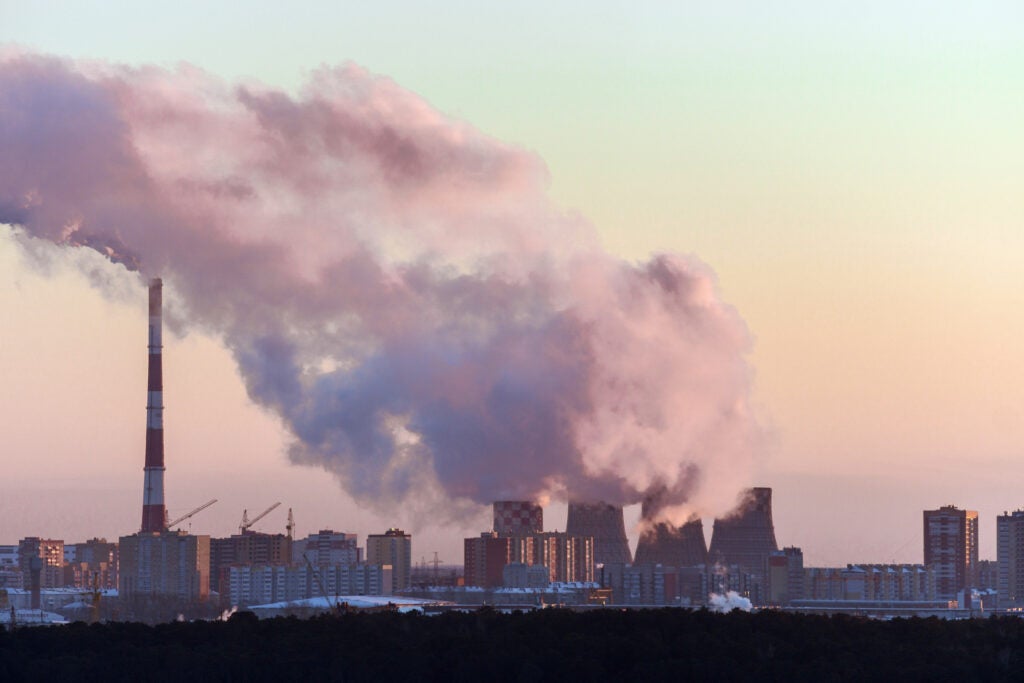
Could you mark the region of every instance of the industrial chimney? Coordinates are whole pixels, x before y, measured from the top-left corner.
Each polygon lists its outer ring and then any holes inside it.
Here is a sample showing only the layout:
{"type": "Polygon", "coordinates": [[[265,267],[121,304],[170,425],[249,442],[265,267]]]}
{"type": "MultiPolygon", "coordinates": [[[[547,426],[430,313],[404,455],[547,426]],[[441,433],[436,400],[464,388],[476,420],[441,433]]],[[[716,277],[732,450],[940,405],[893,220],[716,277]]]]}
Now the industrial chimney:
{"type": "Polygon", "coordinates": [[[159,533],[165,529],[166,518],[163,480],[164,466],[163,412],[162,389],[162,281],[158,278],[151,280],[149,290],[148,385],[143,507],[141,531],[145,533],[159,533]]]}

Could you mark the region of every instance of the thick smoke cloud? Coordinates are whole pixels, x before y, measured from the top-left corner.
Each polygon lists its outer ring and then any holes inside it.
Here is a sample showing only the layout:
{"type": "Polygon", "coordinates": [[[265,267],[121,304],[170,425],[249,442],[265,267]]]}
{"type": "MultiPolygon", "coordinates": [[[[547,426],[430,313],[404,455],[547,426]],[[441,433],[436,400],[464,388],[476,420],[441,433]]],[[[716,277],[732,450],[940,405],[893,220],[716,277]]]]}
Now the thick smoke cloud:
{"type": "Polygon", "coordinates": [[[603,253],[589,224],[554,207],[545,194],[546,170],[540,159],[445,116],[394,83],[352,65],[318,70],[297,96],[258,86],[230,85],[187,65],[171,70],[73,62],[8,50],[0,55],[0,222],[17,226],[24,237],[95,249],[146,277],[162,276],[187,323],[222,337],[235,356],[252,398],[281,417],[293,435],[292,460],[326,468],[358,499],[385,503],[425,495],[484,503],[497,499],[589,498],[624,504],[655,496],[666,515],[685,521],[694,510],[726,510],[744,479],[760,433],[749,406],[748,332],[737,314],[719,299],[712,272],[693,258],[665,254],[635,265],[603,253]]]}

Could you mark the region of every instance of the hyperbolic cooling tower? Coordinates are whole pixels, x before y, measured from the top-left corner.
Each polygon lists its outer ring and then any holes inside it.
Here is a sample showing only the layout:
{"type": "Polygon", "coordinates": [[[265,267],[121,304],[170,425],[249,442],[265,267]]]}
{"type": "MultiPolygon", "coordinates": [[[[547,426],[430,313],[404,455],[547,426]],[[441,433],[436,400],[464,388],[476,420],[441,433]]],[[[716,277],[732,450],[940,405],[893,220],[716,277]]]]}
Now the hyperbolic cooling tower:
{"type": "Polygon", "coordinates": [[[569,502],[566,533],[571,536],[589,536],[594,538],[594,564],[611,564],[615,563],[628,564],[632,562],[631,552],[625,530],[622,507],[614,506],[607,503],[591,503],[569,502]]]}
{"type": "Polygon", "coordinates": [[[764,571],[770,553],[778,550],[773,525],[771,503],[772,488],[760,487],[747,490],[740,505],[727,518],[715,519],[710,550],[710,561],[726,565],[739,565],[753,570],[764,571]]]}
{"type": "Polygon", "coordinates": [[[160,532],[164,530],[166,521],[163,480],[164,470],[163,408],[162,393],[162,282],[159,278],[150,281],[149,292],[148,388],[142,523],[141,532],[160,532]]]}
{"type": "Polygon", "coordinates": [[[535,503],[527,501],[495,501],[493,505],[493,529],[501,536],[519,536],[543,533],[543,510],[541,506],[535,503]]]}
{"type": "MultiPolygon", "coordinates": [[[[672,567],[689,567],[706,564],[708,555],[703,530],[703,525],[700,517],[694,517],[680,527],[668,522],[657,522],[650,526],[642,533],[638,543],[634,564],[659,564],[672,567]]],[[[647,518],[646,510],[642,510],[641,516],[647,518]]]]}

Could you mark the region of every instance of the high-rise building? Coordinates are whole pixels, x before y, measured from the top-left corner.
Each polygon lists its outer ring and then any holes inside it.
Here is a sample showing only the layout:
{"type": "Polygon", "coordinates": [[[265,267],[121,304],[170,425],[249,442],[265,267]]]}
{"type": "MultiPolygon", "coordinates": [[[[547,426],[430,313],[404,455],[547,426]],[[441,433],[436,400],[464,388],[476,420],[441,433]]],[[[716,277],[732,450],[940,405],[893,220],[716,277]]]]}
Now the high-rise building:
{"type": "Polygon", "coordinates": [[[736,565],[754,572],[765,572],[767,567],[767,559],[770,553],[778,550],[774,530],[772,516],[772,488],[759,487],[746,490],[740,504],[729,516],[715,520],[709,552],[709,561],[726,566],[736,565]]]}
{"type": "Polygon", "coordinates": [[[533,535],[534,555],[534,565],[542,565],[548,568],[551,582],[592,582],[594,578],[594,538],[589,536],[577,536],[559,532],[546,532],[533,535]]]}
{"type": "Polygon", "coordinates": [[[803,562],[803,555],[801,549],[796,547],[786,547],[779,551],[772,552],[768,559],[768,600],[771,605],[786,605],[791,601],[803,598],[804,571],[803,562]]]}
{"type": "Polygon", "coordinates": [[[103,538],[94,538],[85,542],[65,545],[65,558],[68,562],[65,567],[65,585],[88,589],[101,588],[116,589],[118,584],[117,576],[118,556],[118,545],[103,538]]]}
{"type": "Polygon", "coordinates": [[[210,563],[211,589],[222,593],[221,580],[226,568],[235,565],[287,564],[292,561],[292,539],[283,534],[270,534],[245,530],[242,534],[237,534],[227,538],[211,538],[210,563]]]}
{"type": "Polygon", "coordinates": [[[361,551],[358,547],[358,535],[353,533],[337,532],[326,528],[304,538],[292,542],[292,562],[302,565],[308,562],[316,566],[336,564],[355,564],[362,561],[361,551]]]}
{"type": "Polygon", "coordinates": [[[42,562],[40,574],[40,587],[44,589],[62,587],[64,583],[64,541],[55,539],[44,539],[37,537],[27,537],[19,541],[18,551],[19,565],[24,575],[24,585],[30,585],[29,573],[31,569],[29,559],[37,556],[42,562]]]}
{"type": "Polygon", "coordinates": [[[924,565],[934,571],[936,584],[936,598],[940,600],[954,600],[959,591],[972,587],[978,562],[978,512],[969,510],[960,510],[951,504],[935,510],[925,510],[923,516],[924,565]]]}
{"type": "Polygon", "coordinates": [[[569,502],[568,507],[566,533],[572,536],[594,537],[594,564],[629,564],[633,560],[625,530],[622,507],[601,502],[595,503],[569,502]]]}
{"type": "Polygon", "coordinates": [[[205,601],[209,597],[210,581],[210,537],[165,531],[161,533],[141,533],[119,538],[120,569],[119,574],[119,596],[128,599],[138,596],[162,596],[189,602],[205,601]]]}
{"type": "Polygon", "coordinates": [[[1024,510],[1011,511],[997,517],[997,591],[999,608],[1004,609],[1024,606],[1024,510]]]}
{"type": "Polygon", "coordinates": [[[411,584],[411,536],[398,528],[390,528],[383,534],[372,534],[367,537],[366,554],[366,563],[373,565],[392,566],[393,593],[409,588],[411,584]]]}
{"type": "Polygon", "coordinates": [[[468,538],[464,539],[464,580],[467,585],[490,588],[502,586],[503,582],[503,569],[512,562],[511,538],[507,536],[499,536],[496,531],[482,532],[479,537],[468,538]]]}

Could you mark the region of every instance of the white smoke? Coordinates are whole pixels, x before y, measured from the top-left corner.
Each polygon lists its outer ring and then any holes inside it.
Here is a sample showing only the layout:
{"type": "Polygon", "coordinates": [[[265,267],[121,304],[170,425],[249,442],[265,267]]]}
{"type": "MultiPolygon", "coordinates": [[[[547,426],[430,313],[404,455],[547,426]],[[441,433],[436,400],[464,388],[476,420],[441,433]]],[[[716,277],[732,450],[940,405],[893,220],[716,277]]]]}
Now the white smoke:
{"type": "Polygon", "coordinates": [[[17,226],[21,238],[92,249],[146,277],[164,278],[171,317],[225,339],[254,401],[277,414],[293,435],[292,461],[326,469],[356,500],[384,507],[428,493],[443,504],[568,497],[630,505],[657,491],[659,504],[680,524],[694,512],[727,511],[760,442],[761,432],[750,406],[749,334],[737,313],[720,299],[713,271],[692,256],[660,253],[641,263],[626,262],[602,251],[593,227],[553,205],[545,193],[548,172],[539,158],[445,116],[391,81],[352,65],[318,70],[297,98],[274,89],[231,85],[187,65],[175,71],[67,61],[0,48],[0,223],[17,226]]]}
{"type": "Polygon", "coordinates": [[[708,603],[711,611],[721,613],[727,613],[737,609],[746,612],[752,611],[752,603],[748,598],[741,596],[735,591],[730,590],[724,594],[710,593],[708,603]]]}

